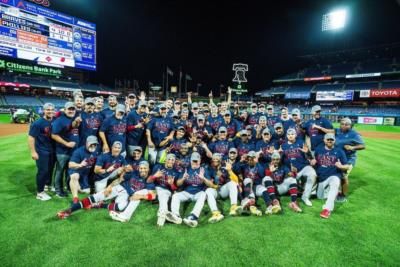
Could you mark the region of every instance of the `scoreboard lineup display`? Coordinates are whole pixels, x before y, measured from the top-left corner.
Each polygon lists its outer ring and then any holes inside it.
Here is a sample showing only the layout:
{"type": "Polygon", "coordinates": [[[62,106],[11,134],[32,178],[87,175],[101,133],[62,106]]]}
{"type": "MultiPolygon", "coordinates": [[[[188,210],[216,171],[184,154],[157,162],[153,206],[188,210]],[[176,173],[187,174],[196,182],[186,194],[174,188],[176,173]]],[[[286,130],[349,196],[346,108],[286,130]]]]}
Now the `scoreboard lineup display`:
{"type": "Polygon", "coordinates": [[[49,65],[59,67],[71,67],[89,70],[96,70],[96,25],[92,23],[79,19],[75,18],[29,2],[20,0],[0,0],[0,56],[6,56],[34,61],[39,64],[49,65]]]}

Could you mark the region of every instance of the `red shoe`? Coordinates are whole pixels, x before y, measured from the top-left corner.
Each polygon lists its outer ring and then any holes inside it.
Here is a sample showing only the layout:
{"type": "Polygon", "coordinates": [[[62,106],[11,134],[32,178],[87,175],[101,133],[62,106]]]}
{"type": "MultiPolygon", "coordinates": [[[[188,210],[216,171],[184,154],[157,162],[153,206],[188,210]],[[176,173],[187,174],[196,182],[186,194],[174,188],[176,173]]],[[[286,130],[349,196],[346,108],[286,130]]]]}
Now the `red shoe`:
{"type": "Polygon", "coordinates": [[[79,198],[78,197],[74,197],[73,199],[73,203],[76,204],[79,202],[79,198]]]}
{"type": "Polygon", "coordinates": [[[57,213],[57,217],[60,219],[65,219],[71,215],[71,211],[69,210],[62,210],[64,211],[60,211],[57,213]]]}
{"type": "Polygon", "coordinates": [[[321,213],[320,212],[320,217],[323,218],[328,219],[330,216],[330,211],[327,209],[323,209],[321,213]]]}
{"type": "Polygon", "coordinates": [[[297,213],[301,213],[302,211],[300,207],[298,206],[297,202],[290,202],[289,204],[289,208],[293,210],[293,211],[297,213]]]}

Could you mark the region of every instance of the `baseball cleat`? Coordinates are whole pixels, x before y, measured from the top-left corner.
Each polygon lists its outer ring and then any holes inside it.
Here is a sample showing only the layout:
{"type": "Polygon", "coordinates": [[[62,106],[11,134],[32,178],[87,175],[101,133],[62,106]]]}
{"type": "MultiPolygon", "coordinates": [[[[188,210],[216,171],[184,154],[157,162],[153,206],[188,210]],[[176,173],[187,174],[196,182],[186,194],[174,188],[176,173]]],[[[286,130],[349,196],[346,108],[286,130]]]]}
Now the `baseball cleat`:
{"type": "Polygon", "coordinates": [[[238,206],[235,204],[231,206],[229,215],[234,216],[239,215],[241,214],[243,210],[242,206],[238,206]]]}
{"type": "Polygon", "coordinates": [[[175,214],[171,212],[167,212],[166,215],[166,220],[175,224],[181,224],[182,222],[182,218],[178,215],[175,214]]]}
{"type": "Polygon", "coordinates": [[[119,221],[125,223],[129,221],[128,219],[123,216],[119,213],[114,211],[110,211],[109,214],[112,219],[116,221],[119,221]]]}
{"type": "Polygon", "coordinates": [[[250,206],[250,212],[252,215],[261,216],[262,216],[262,212],[255,206],[250,206]]]}
{"type": "Polygon", "coordinates": [[[275,200],[273,200],[272,212],[275,214],[281,212],[281,210],[282,210],[279,202],[276,198],[275,200]]]}
{"type": "Polygon", "coordinates": [[[102,208],[103,202],[104,201],[99,201],[101,202],[92,203],[90,206],[91,209],[98,209],[102,208]]]}
{"type": "Polygon", "coordinates": [[[197,216],[191,215],[187,217],[188,218],[183,219],[183,222],[190,227],[194,228],[197,227],[198,223],[198,221],[196,217],[197,216]]]}
{"type": "Polygon", "coordinates": [[[216,223],[224,219],[224,216],[220,213],[222,212],[216,211],[214,211],[212,217],[207,221],[210,223],[216,223]]]}
{"type": "Polygon", "coordinates": [[[323,209],[321,213],[320,212],[320,217],[326,219],[328,219],[330,216],[330,211],[327,209],[323,209]]]}
{"type": "Polygon", "coordinates": [[[304,198],[302,197],[301,199],[304,204],[309,207],[312,207],[312,203],[308,198],[304,198]]]}
{"type": "Polygon", "coordinates": [[[47,193],[43,191],[44,192],[38,193],[37,192],[36,199],[43,201],[47,201],[51,199],[51,198],[47,193]]]}
{"type": "Polygon", "coordinates": [[[269,205],[266,209],[265,214],[268,215],[272,215],[273,213],[273,209],[272,211],[273,206],[271,205],[269,205]]]}
{"type": "Polygon", "coordinates": [[[298,206],[297,202],[290,202],[289,204],[289,208],[293,210],[293,211],[297,213],[301,213],[302,211],[300,207],[298,206]]]}
{"type": "Polygon", "coordinates": [[[71,211],[69,210],[62,210],[64,211],[60,211],[57,213],[57,217],[60,219],[65,219],[71,215],[71,211]]]}
{"type": "Polygon", "coordinates": [[[158,213],[157,226],[160,227],[164,226],[166,220],[166,216],[165,212],[161,211],[159,212],[158,213]]]}

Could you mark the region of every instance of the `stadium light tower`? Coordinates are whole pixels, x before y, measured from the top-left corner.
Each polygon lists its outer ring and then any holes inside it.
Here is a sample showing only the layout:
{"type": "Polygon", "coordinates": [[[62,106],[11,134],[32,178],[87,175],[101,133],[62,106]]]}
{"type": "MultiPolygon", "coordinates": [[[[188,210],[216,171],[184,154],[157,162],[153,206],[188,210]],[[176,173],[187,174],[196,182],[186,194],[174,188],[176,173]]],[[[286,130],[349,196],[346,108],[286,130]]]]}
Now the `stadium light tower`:
{"type": "Polygon", "coordinates": [[[347,21],[348,15],[347,9],[339,9],[323,15],[322,20],[322,31],[328,31],[337,30],[341,29],[345,27],[347,21]]]}

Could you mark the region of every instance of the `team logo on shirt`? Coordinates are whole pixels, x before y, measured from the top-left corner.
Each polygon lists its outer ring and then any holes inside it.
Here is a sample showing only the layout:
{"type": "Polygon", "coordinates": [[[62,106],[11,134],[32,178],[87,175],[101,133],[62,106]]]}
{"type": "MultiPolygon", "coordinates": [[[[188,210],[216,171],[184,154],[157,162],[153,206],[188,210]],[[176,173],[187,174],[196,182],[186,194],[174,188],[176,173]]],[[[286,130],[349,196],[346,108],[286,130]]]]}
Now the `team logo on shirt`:
{"type": "Polygon", "coordinates": [[[113,128],[113,133],[116,134],[122,135],[123,134],[126,132],[126,123],[118,123],[120,124],[116,124],[112,126],[113,128]]]}
{"type": "Polygon", "coordinates": [[[86,118],[86,122],[87,128],[96,130],[97,129],[100,127],[100,120],[97,118],[92,117],[90,118],[86,118]]]}
{"type": "Polygon", "coordinates": [[[328,167],[330,166],[334,166],[338,159],[337,159],[336,155],[331,155],[326,154],[322,155],[318,155],[317,157],[317,161],[320,166],[328,167]]]}

